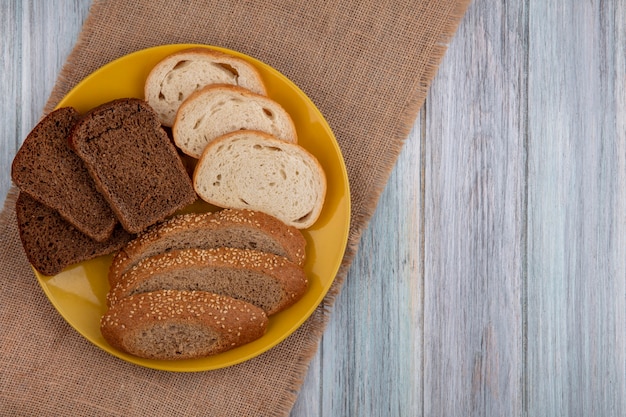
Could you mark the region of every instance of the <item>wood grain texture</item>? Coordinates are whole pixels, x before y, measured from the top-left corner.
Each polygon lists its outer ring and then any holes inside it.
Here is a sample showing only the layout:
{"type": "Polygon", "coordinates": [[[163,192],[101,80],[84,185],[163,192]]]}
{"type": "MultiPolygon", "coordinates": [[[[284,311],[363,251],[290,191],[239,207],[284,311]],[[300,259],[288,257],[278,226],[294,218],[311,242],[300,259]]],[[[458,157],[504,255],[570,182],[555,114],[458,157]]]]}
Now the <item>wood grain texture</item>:
{"type": "Polygon", "coordinates": [[[528,327],[527,382],[528,414],[538,416],[623,416],[626,412],[626,232],[625,228],[626,172],[625,168],[626,144],[624,93],[625,62],[624,37],[626,11],[623,1],[531,2],[529,31],[528,194],[528,327]]]}
{"type": "Polygon", "coordinates": [[[383,193],[375,216],[362,238],[361,245],[342,292],[336,301],[332,315],[316,358],[311,364],[307,378],[292,412],[291,416],[413,416],[422,414],[422,328],[423,315],[421,296],[423,289],[420,233],[421,205],[421,125],[418,121],[409,136],[403,151],[383,193]],[[380,238],[392,235],[397,238],[392,239],[380,238]],[[407,196],[407,200],[398,197],[407,196]]]}
{"type": "MultiPolygon", "coordinates": [[[[612,0],[493,2],[474,0],[441,65],[426,102],[387,185],[332,314],[331,319],[292,412],[292,416],[614,416],[626,416],[626,115],[626,5],[612,0]]],[[[10,185],[9,167],[17,148],[38,120],[60,69],[77,38],[90,4],[90,0],[1,2],[0,21],[2,69],[0,76],[3,122],[0,126],[0,191],[3,199],[10,185]]]]}
{"type": "Polygon", "coordinates": [[[0,159],[3,169],[0,179],[0,194],[3,202],[11,184],[10,175],[10,165],[17,150],[28,133],[40,119],[45,104],[51,92],[61,68],[75,43],[91,3],[85,0],[60,0],[48,1],[37,0],[33,1],[5,1],[0,4],[0,23],[2,63],[3,67],[0,80],[4,99],[0,103],[3,121],[0,127],[1,140],[0,159]]]}
{"type": "Polygon", "coordinates": [[[510,4],[478,1],[471,5],[450,47],[429,94],[426,105],[425,185],[424,370],[424,415],[451,416],[522,416],[523,350],[523,286],[525,138],[525,82],[526,14],[523,3],[510,4]]]}
{"type": "Polygon", "coordinates": [[[23,23],[17,2],[4,2],[0,10],[0,33],[4,41],[0,43],[0,48],[2,68],[0,72],[0,84],[4,100],[0,100],[0,111],[3,116],[3,123],[0,123],[0,138],[1,142],[0,163],[2,167],[2,173],[0,177],[0,190],[3,202],[11,184],[9,168],[19,145],[19,138],[23,135],[20,129],[21,119],[20,107],[16,106],[21,88],[20,76],[21,72],[20,64],[22,51],[21,38],[19,29],[23,23]]]}

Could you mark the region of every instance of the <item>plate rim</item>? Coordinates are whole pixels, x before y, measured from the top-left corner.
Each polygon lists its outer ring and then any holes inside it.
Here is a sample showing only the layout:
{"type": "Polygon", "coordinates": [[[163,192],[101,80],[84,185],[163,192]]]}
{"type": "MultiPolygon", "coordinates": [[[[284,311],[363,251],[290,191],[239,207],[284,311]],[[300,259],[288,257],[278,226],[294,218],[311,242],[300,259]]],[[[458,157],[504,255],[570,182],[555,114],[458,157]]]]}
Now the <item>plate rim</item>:
{"type": "Polygon", "coordinates": [[[64,321],[68,324],[82,337],[99,349],[113,356],[130,364],[156,370],[176,372],[200,372],[226,368],[253,359],[274,348],[299,329],[319,307],[328,293],[334,282],[343,262],[347,248],[351,221],[351,211],[352,207],[349,179],[344,157],[335,135],[328,122],[311,98],[297,85],[282,73],[270,65],[256,58],[235,50],[213,45],[194,43],[173,43],[153,46],[137,50],[121,56],[100,66],[83,78],[65,94],[53,108],[63,107],[68,97],[88,83],[101,72],[105,72],[107,68],[118,65],[122,61],[126,60],[135,55],[149,54],[168,48],[175,49],[171,53],[184,49],[197,47],[215,50],[240,57],[265,70],[270,72],[282,82],[287,84],[304,100],[308,103],[307,110],[314,112],[316,116],[323,124],[325,129],[329,134],[330,143],[334,149],[338,158],[341,173],[345,201],[346,221],[338,240],[341,242],[341,252],[339,256],[340,261],[332,268],[332,275],[315,301],[299,319],[286,331],[259,349],[213,366],[205,366],[200,368],[192,366],[184,367],[172,366],[172,364],[191,363],[204,358],[179,361],[166,361],[142,358],[137,357],[118,350],[112,347],[105,341],[108,349],[102,346],[95,340],[87,336],[71,321],[62,312],[62,305],[45,282],[51,278],[40,273],[31,265],[38,282],[49,301],[54,307],[64,321]]]}

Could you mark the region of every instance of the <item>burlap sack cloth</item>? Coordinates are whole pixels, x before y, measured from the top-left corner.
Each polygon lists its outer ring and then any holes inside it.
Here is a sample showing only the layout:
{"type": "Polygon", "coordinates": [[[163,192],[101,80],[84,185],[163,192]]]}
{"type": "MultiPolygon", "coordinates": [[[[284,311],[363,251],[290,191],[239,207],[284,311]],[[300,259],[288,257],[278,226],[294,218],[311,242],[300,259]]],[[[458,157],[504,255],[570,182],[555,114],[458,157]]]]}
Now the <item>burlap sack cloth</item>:
{"type": "Polygon", "coordinates": [[[332,309],[333,299],[342,286],[361,234],[374,211],[379,196],[426,95],[427,88],[469,1],[459,0],[398,0],[387,2],[372,0],[259,0],[237,1],[95,0],[77,44],[62,71],[44,112],[49,112],[65,93],[85,76],[109,61],[136,50],[167,43],[203,43],[231,48],[260,59],[289,77],[316,103],[334,131],[345,158],[351,186],[352,218],[349,242],[343,265],[325,302],[301,328],[280,345],[257,358],[226,369],[196,373],[174,373],[151,370],[123,362],[93,346],[73,330],[51,306],[33,276],[19,242],[14,211],[15,189],[10,193],[1,216],[0,353],[0,415],[144,416],[280,416],[289,414],[332,309]]]}

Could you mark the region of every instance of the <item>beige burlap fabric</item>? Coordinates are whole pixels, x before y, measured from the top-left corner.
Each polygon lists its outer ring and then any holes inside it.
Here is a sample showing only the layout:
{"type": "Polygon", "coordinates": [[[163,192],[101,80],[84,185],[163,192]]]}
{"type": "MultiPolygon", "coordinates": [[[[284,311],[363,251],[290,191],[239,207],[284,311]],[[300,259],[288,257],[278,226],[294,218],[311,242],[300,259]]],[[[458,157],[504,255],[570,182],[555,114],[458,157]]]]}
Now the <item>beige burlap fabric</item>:
{"type": "Polygon", "coordinates": [[[348,249],[342,267],[325,302],[299,330],[280,345],[257,358],[229,368],[214,371],[182,374],[157,371],[128,364],[98,349],[70,328],[51,306],[36,281],[23,254],[16,229],[14,208],[15,190],[10,193],[0,219],[1,250],[0,323],[0,415],[93,416],[195,416],[281,416],[289,413],[332,309],[333,300],[342,285],[359,240],[417,114],[446,47],[468,4],[468,0],[395,0],[387,2],[368,0],[250,0],[244,1],[188,0],[95,0],[78,42],[61,74],[46,108],[49,112],[65,93],[85,76],[111,60],[142,48],[169,43],[204,43],[230,48],[260,59],[289,77],[317,104],[334,131],[345,157],[351,186],[352,218],[348,249]]]}

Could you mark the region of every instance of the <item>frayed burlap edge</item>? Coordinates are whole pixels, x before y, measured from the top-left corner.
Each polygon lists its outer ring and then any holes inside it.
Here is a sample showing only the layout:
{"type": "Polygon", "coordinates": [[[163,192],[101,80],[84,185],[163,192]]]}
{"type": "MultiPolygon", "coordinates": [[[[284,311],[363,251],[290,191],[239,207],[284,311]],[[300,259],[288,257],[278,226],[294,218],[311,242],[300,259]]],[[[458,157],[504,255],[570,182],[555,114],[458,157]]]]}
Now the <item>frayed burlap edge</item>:
{"type": "MultiPolygon", "coordinates": [[[[414,124],[426,97],[428,90],[448,47],[449,42],[455,33],[461,20],[472,0],[465,0],[455,4],[448,14],[449,18],[440,31],[441,37],[433,46],[429,54],[430,58],[422,75],[418,91],[412,99],[406,103],[404,114],[401,124],[391,139],[393,152],[389,153],[383,166],[387,169],[378,176],[379,180],[371,186],[368,195],[372,196],[364,207],[361,215],[352,216],[349,236],[345,253],[337,275],[315,316],[319,315],[319,326],[309,333],[306,348],[302,355],[302,361],[296,370],[298,387],[301,386],[308,370],[310,361],[318,351],[320,339],[324,332],[329,320],[335,300],[339,294],[349,270],[358,250],[362,234],[367,227],[371,219],[405,142],[414,124]]],[[[290,411],[297,397],[297,391],[288,399],[289,405],[286,414],[290,411]]]]}
{"type": "MultiPolygon", "coordinates": [[[[311,324],[311,328],[304,343],[304,347],[298,356],[298,362],[289,375],[285,375],[293,389],[285,393],[285,397],[279,398],[275,416],[281,416],[289,414],[297,398],[301,386],[308,371],[310,362],[317,352],[321,338],[327,326],[336,298],[340,292],[349,270],[358,250],[361,237],[369,223],[406,139],[424,102],[429,87],[435,75],[452,37],[455,33],[462,18],[472,0],[463,0],[455,3],[447,13],[448,19],[438,30],[441,37],[433,44],[429,54],[430,58],[425,67],[417,91],[405,105],[401,124],[394,131],[390,139],[391,151],[385,155],[380,174],[376,176],[377,180],[369,188],[368,193],[371,197],[357,210],[353,207],[349,237],[343,259],[335,279],[323,302],[308,320],[311,324]]],[[[99,8],[106,7],[106,0],[94,0],[75,46],[66,61],[57,79],[53,90],[44,108],[43,115],[48,114],[75,85],[69,78],[76,64],[79,51],[88,46],[89,40],[93,33],[92,27],[97,18],[99,8]]],[[[2,225],[11,217],[8,210],[14,210],[18,192],[13,185],[7,196],[0,219],[2,225]]]]}

